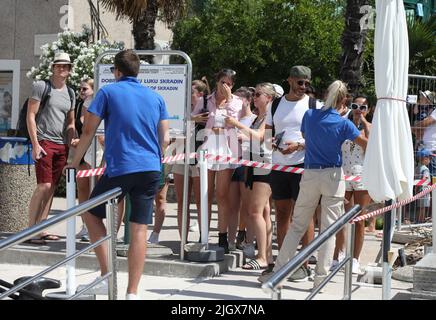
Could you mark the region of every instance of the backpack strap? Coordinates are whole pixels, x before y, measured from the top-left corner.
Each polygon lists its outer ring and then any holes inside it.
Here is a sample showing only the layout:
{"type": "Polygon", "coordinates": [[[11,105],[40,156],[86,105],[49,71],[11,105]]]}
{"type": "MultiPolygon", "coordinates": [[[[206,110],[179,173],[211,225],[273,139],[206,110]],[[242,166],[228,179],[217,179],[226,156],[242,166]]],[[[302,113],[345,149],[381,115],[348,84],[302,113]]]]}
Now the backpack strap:
{"type": "Polygon", "coordinates": [[[51,85],[50,80],[44,80],[45,84],[45,87],[42,95],[40,104],[39,108],[38,113],[40,113],[46,105],[50,97],[51,93],[51,85]]]}
{"type": "Polygon", "coordinates": [[[277,98],[273,100],[271,107],[272,121],[272,137],[276,136],[275,135],[274,115],[277,110],[278,107],[281,100],[283,96],[278,98],[277,98]]]}
{"type": "Polygon", "coordinates": [[[316,102],[317,102],[315,98],[309,96],[309,109],[316,109],[316,102]]]}
{"type": "Polygon", "coordinates": [[[74,109],[74,104],[73,106],[75,95],[74,91],[71,87],[67,86],[68,93],[70,98],[70,104],[72,109],[74,109]]]}

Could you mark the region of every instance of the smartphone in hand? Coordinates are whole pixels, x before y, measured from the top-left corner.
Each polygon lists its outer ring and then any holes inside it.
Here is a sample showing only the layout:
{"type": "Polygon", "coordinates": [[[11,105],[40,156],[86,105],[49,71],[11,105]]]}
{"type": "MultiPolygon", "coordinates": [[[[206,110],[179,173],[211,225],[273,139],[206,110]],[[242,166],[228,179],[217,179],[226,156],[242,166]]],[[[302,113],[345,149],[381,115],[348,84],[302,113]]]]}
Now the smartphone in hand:
{"type": "Polygon", "coordinates": [[[276,149],[280,150],[281,148],[279,147],[284,135],[285,131],[283,131],[275,135],[273,144],[273,148],[276,149]]]}

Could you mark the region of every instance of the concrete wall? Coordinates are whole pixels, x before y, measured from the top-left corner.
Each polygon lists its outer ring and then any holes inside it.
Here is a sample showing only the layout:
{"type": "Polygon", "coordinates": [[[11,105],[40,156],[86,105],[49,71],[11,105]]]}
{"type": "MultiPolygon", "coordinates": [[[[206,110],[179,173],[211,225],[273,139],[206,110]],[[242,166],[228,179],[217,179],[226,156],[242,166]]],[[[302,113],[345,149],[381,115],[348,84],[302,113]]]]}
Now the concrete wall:
{"type": "Polygon", "coordinates": [[[31,81],[25,76],[31,67],[39,63],[39,57],[34,55],[35,39],[35,35],[57,34],[61,31],[59,22],[62,15],[59,12],[61,6],[68,4],[68,0],[0,0],[0,30],[2,30],[0,37],[0,59],[21,60],[20,105],[30,93],[31,81]]]}
{"type": "MultiPolygon", "coordinates": [[[[70,5],[72,9],[72,18],[67,25],[74,31],[81,31],[83,23],[90,26],[90,13],[88,0],[0,0],[0,31],[0,59],[21,60],[20,106],[30,94],[32,80],[27,79],[26,74],[31,67],[39,65],[39,47],[45,43],[55,40],[58,33],[62,32],[61,23],[65,13],[60,11],[63,6],[70,5]]],[[[116,20],[115,15],[101,8],[101,18],[109,33],[108,40],[113,41],[123,41],[127,48],[133,48],[134,44],[132,33],[132,26],[127,19],[116,20]]],[[[167,29],[163,23],[156,22],[156,40],[170,41],[172,36],[171,31],[167,29]]]]}

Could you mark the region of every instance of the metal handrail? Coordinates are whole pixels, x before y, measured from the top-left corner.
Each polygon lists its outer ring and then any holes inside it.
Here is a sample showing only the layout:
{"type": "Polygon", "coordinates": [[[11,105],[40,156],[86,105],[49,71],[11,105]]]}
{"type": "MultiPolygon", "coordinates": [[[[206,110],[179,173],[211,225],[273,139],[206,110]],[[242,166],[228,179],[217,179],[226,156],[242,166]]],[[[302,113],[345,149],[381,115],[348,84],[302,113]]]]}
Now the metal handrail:
{"type": "MultiPolygon", "coordinates": [[[[265,293],[270,294],[274,297],[277,297],[278,289],[282,281],[295,271],[321,246],[331,237],[334,235],[355,217],[360,213],[361,209],[360,205],[356,205],[343,215],[334,223],[325,230],[306,247],[303,249],[280,269],[276,272],[266,281],[262,284],[262,288],[265,293]]],[[[324,281],[315,289],[318,293],[322,288],[334,274],[324,281]]],[[[340,268],[336,268],[333,272],[337,272],[340,268]]],[[[350,262],[350,257],[348,257],[348,262],[350,262]]]]}
{"type": "MultiPolygon", "coordinates": [[[[29,228],[19,232],[1,241],[0,242],[0,251],[5,250],[33,236],[50,227],[58,224],[75,216],[80,215],[99,205],[112,200],[122,194],[121,188],[115,188],[98,196],[88,200],[70,209],[66,210],[62,213],[55,216],[29,228]]],[[[18,291],[42,276],[82,254],[100,245],[104,241],[111,239],[114,235],[110,235],[105,237],[68,257],[23,282],[4,292],[0,296],[0,300],[18,291]]],[[[72,297],[73,298],[79,295],[86,290],[84,290],[72,297]]],[[[106,276],[108,277],[113,274],[109,272],[106,276]]]]}
{"type": "Polygon", "coordinates": [[[7,249],[30,238],[35,235],[48,228],[56,225],[68,219],[73,217],[84,213],[95,207],[104,203],[122,194],[122,190],[119,188],[115,188],[94,198],[88,200],[51,218],[17,233],[11,236],[6,239],[0,241],[0,251],[7,249]]]}

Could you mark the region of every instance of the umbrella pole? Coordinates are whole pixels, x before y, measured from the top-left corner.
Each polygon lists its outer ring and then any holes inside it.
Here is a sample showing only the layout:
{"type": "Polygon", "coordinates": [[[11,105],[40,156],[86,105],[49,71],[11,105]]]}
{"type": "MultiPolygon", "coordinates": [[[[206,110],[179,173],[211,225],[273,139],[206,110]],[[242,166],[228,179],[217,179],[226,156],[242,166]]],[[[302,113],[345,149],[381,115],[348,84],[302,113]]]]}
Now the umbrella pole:
{"type": "MultiPolygon", "coordinates": [[[[382,265],[383,274],[382,287],[382,300],[391,300],[391,281],[392,269],[389,262],[389,255],[391,242],[392,222],[392,211],[387,211],[384,216],[383,229],[383,252],[382,256],[383,260],[382,265]]],[[[386,207],[392,205],[392,200],[391,200],[385,202],[386,207]]]]}

